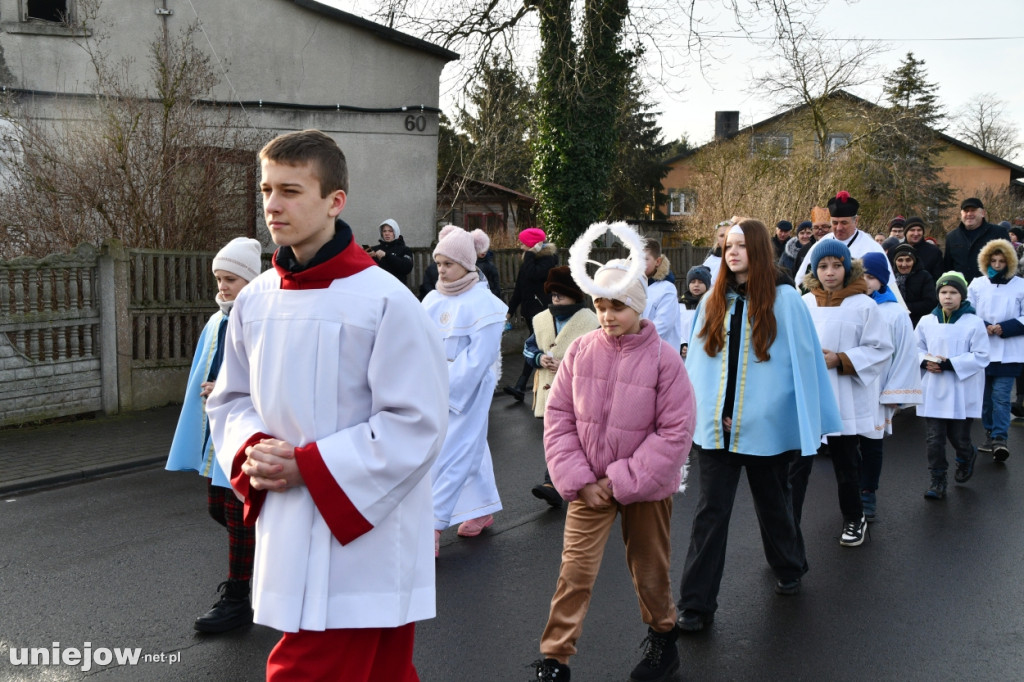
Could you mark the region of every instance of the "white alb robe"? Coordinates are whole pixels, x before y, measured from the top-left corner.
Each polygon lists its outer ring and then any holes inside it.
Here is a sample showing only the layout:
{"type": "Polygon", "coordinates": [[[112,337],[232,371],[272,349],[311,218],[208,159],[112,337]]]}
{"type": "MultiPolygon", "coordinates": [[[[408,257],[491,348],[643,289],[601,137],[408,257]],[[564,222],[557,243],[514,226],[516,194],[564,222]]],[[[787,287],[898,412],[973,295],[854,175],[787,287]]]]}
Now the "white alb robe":
{"type": "Polygon", "coordinates": [[[494,476],[492,459],[487,440],[488,415],[500,369],[500,346],[507,306],[489,291],[484,281],[459,295],[447,296],[434,289],[422,300],[425,311],[436,327],[432,332],[442,340],[447,360],[449,380],[449,420],[448,431],[440,454],[432,470],[433,486],[434,530],[440,530],[465,521],[500,511],[502,507],[494,476]]]}
{"type": "Polygon", "coordinates": [[[305,485],[282,492],[251,493],[263,506],[257,509],[253,602],[255,622],[285,631],[398,626],[435,616],[433,536],[430,520],[430,470],[446,433],[448,392],[444,355],[435,330],[410,290],[380,267],[369,267],[351,275],[323,281],[325,288],[284,288],[280,274],[271,269],[254,280],[238,295],[229,322],[222,368],[207,408],[219,462],[234,477],[245,458],[244,448],[260,434],[281,438],[307,453],[316,475],[303,474],[305,485]]]}
{"type": "Polygon", "coordinates": [[[878,440],[883,436],[884,424],[879,424],[877,418],[882,375],[893,352],[891,335],[882,316],[878,311],[879,306],[868,295],[856,294],[843,299],[839,306],[819,308],[813,292],[802,296],[811,314],[819,339],[821,348],[846,354],[856,371],[856,376],[839,375],[837,368],[827,370],[839,410],[843,426],[842,431],[827,435],[860,435],[878,440]]]}
{"type": "Polygon", "coordinates": [[[890,332],[894,350],[881,376],[881,392],[879,402],[878,421],[883,425],[885,433],[892,434],[892,419],[898,405],[916,405],[921,403],[923,398],[916,342],[908,311],[895,302],[890,301],[878,304],[878,310],[890,332]]]}
{"type": "MultiPolygon", "coordinates": [[[[975,310],[978,317],[986,324],[997,324],[1013,319],[1024,324],[1024,279],[1014,276],[1006,284],[993,284],[987,277],[981,276],[972,280],[968,288],[968,299],[975,310]]],[[[1018,363],[1024,362],[1024,334],[1007,338],[997,335],[990,335],[989,362],[1018,363]]]]}
{"type": "Polygon", "coordinates": [[[648,284],[647,304],[642,317],[653,322],[658,335],[671,346],[677,350],[681,347],[681,341],[682,331],[680,325],[680,318],[677,313],[678,297],[675,285],[667,280],[661,280],[648,284]]]}
{"type": "Polygon", "coordinates": [[[921,318],[915,330],[918,364],[928,355],[949,358],[954,370],[934,373],[921,369],[924,402],[916,408],[917,416],[947,419],[981,418],[985,376],[985,369],[989,362],[990,338],[981,319],[975,315],[969,313],[963,315],[954,323],[940,323],[934,314],[929,314],[921,318]]]}

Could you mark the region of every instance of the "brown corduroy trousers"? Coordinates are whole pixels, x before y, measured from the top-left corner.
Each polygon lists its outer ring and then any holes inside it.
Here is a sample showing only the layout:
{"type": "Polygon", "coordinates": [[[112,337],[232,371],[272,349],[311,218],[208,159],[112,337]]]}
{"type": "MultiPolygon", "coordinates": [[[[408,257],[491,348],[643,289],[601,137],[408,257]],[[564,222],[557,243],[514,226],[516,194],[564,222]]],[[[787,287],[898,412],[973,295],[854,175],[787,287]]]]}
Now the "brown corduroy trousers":
{"type": "Polygon", "coordinates": [[[549,618],[541,638],[540,649],[543,656],[567,664],[569,657],[576,653],[576,642],[579,638],[607,541],[617,515],[621,513],[621,523],[627,563],[639,602],[643,621],[657,632],[667,632],[675,626],[676,609],[672,596],[670,581],[670,521],[672,509],[672,497],[657,501],[623,505],[615,503],[604,509],[592,509],[580,500],[570,502],[566,516],[561,567],[556,590],[551,602],[549,618]]]}

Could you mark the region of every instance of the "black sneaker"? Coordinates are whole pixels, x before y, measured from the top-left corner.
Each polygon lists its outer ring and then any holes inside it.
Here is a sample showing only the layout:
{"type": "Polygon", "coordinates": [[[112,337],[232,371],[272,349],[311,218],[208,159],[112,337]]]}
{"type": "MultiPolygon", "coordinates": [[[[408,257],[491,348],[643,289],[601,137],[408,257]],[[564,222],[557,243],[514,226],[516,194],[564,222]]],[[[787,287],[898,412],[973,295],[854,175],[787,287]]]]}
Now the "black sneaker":
{"type": "Polygon", "coordinates": [[[568,665],[563,664],[552,658],[546,658],[542,660],[536,660],[531,664],[535,669],[536,674],[535,679],[545,682],[569,682],[570,678],[570,670],[568,665]]]}
{"type": "Polygon", "coordinates": [[[678,651],[675,645],[678,634],[676,627],[665,633],[659,633],[649,628],[648,634],[641,645],[644,651],[642,660],[636,665],[630,674],[629,682],[663,682],[680,668],[678,651]]]}
{"type": "Polygon", "coordinates": [[[1011,404],[1010,412],[1012,416],[1016,418],[1024,418],[1024,404],[1019,402],[1015,402],[1011,404]]]}
{"type": "Polygon", "coordinates": [[[927,499],[931,499],[940,500],[945,498],[947,485],[946,472],[942,471],[937,473],[933,471],[929,488],[925,491],[924,496],[927,499]]]}
{"type": "Polygon", "coordinates": [[[551,483],[545,482],[532,487],[532,494],[539,499],[543,500],[548,503],[551,507],[561,509],[563,501],[560,495],[551,483]]]}
{"type": "Polygon", "coordinates": [[[980,452],[989,453],[993,451],[993,441],[991,437],[991,432],[986,432],[986,437],[984,442],[976,448],[980,452]]]}
{"type": "Polygon", "coordinates": [[[862,544],[865,538],[867,523],[863,513],[859,520],[849,521],[844,523],[843,530],[840,539],[840,545],[845,546],[858,546],[862,544]]]}
{"type": "Polygon", "coordinates": [[[992,442],[992,450],[993,460],[996,462],[1005,462],[1009,456],[1009,452],[1006,441],[1003,439],[994,439],[992,442]]]}
{"type": "Polygon", "coordinates": [[[977,455],[976,451],[973,450],[969,460],[956,459],[956,468],[954,478],[957,483],[966,483],[972,476],[977,455]]]}
{"type": "Polygon", "coordinates": [[[677,626],[681,632],[695,632],[702,631],[712,623],[713,619],[713,614],[700,612],[691,609],[681,610],[677,618],[677,626]]]}
{"type": "Polygon", "coordinates": [[[776,582],[775,590],[776,594],[787,596],[797,595],[800,591],[801,582],[800,578],[786,580],[780,579],[776,582]]]}
{"type": "Polygon", "coordinates": [[[194,621],[194,630],[205,633],[222,633],[243,626],[251,625],[253,621],[253,615],[249,595],[249,582],[235,579],[229,579],[218,586],[217,590],[223,593],[219,601],[205,614],[194,621]]]}

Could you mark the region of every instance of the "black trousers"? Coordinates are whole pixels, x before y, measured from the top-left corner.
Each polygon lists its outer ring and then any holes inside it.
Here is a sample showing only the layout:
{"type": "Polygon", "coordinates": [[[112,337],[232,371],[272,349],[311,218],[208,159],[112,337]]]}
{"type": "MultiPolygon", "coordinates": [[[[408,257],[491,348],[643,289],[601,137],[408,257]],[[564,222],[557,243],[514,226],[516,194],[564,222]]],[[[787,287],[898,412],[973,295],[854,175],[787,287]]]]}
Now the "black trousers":
{"type": "Polygon", "coordinates": [[[717,600],[724,568],[729,524],[741,470],[745,468],[761,534],[765,556],[778,579],[789,580],[802,576],[808,569],[802,535],[792,515],[792,500],[788,477],[791,462],[797,453],[789,452],[769,457],[739,455],[721,450],[703,451],[698,453],[700,490],[681,586],[679,608],[712,614],[717,608],[717,600]]]}
{"type": "MultiPolygon", "coordinates": [[[[859,521],[864,513],[860,494],[861,458],[859,449],[858,436],[831,436],[826,439],[836,479],[839,504],[844,521],[859,521]]],[[[792,490],[794,520],[799,526],[802,516],[802,509],[813,461],[810,457],[794,460],[789,477],[792,490]]]]}

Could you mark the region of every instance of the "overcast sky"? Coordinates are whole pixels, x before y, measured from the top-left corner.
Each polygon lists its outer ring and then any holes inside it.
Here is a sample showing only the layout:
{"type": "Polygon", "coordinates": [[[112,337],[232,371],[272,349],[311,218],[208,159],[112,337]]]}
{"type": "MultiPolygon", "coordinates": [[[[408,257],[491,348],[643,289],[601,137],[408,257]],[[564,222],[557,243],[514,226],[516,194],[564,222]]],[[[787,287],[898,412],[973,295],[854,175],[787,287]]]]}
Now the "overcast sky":
{"type": "MultiPolygon", "coordinates": [[[[939,96],[948,114],[955,114],[960,107],[988,92],[1007,103],[1007,116],[1018,129],[1018,138],[1024,138],[1024,0],[863,0],[850,4],[842,0],[830,0],[817,19],[834,38],[852,37],[881,41],[887,51],[877,59],[882,73],[894,69],[909,50],[924,61],[929,80],[940,85],[939,96]]],[[[676,72],[665,86],[652,92],[662,112],[659,122],[668,141],[685,134],[697,145],[711,140],[715,110],[739,110],[741,126],[753,123],[779,112],[779,104],[749,91],[752,71],[772,66],[771,56],[747,39],[720,39],[714,53],[717,58],[703,74],[695,65],[676,72]]],[[[320,0],[327,4],[368,17],[375,0],[320,0]]],[[[658,43],[667,46],[665,57],[685,63],[688,59],[682,49],[671,46],[672,40],[663,38],[658,43]]],[[[854,94],[876,102],[882,92],[880,84],[853,89],[854,94]]],[[[447,81],[442,92],[441,107],[451,114],[456,89],[447,81]]],[[[719,6],[717,0],[705,0],[707,7],[719,6]]],[[[1024,162],[1024,153],[1017,153],[1016,162],[1024,162]]],[[[722,29],[732,28],[723,20],[722,29]]],[[[954,128],[946,131],[956,136],[954,128]]]]}

